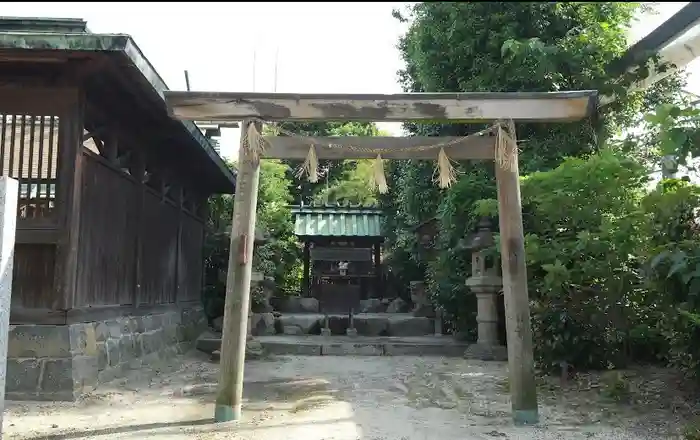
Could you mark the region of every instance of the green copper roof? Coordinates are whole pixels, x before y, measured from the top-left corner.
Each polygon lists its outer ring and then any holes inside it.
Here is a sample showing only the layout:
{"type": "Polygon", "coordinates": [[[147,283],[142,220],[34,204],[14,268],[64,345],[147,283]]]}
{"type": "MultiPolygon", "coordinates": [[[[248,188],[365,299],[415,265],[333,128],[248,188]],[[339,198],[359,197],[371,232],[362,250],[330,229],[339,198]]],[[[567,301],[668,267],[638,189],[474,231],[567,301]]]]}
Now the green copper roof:
{"type": "Polygon", "coordinates": [[[379,209],[360,207],[320,206],[293,207],[292,211],[295,216],[295,235],[302,237],[320,236],[331,237],[382,237],[381,230],[382,213],[379,209]]]}

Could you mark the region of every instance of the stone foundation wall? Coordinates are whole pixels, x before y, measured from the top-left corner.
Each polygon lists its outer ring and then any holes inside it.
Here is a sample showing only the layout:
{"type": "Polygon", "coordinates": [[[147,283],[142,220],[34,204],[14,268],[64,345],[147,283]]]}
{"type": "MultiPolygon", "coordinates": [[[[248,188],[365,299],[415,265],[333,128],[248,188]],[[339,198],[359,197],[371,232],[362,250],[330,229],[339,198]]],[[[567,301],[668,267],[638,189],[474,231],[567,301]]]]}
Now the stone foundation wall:
{"type": "Polygon", "coordinates": [[[20,325],[10,326],[6,381],[6,398],[10,400],[74,400],[82,394],[95,388],[98,383],[112,380],[124,374],[126,370],[139,367],[144,363],[173,355],[186,349],[208,327],[201,306],[147,315],[124,317],[103,321],[65,325],[20,325]]]}

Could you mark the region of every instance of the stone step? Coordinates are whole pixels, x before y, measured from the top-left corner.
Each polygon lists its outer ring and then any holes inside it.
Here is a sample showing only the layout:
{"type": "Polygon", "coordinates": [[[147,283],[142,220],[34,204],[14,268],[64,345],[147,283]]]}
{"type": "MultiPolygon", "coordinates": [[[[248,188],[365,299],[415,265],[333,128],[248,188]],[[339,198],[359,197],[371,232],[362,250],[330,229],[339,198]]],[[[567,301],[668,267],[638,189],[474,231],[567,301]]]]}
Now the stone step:
{"type": "MultiPolygon", "coordinates": [[[[407,314],[371,313],[361,313],[353,316],[353,323],[358,335],[375,337],[382,336],[412,337],[417,336],[431,336],[435,334],[435,319],[407,314]]],[[[326,315],[313,313],[284,314],[276,317],[271,313],[254,313],[251,318],[251,331],[254,336],[287,335],[320,335],[322,327],[324,329],[326,315]]],[[[328,314],[328,325],[332,335],[345,335],[350,323],[348,315],[338,314],[328,314]]]]}
{"type": "MultiPolygon", "coordinates": [[[[449,336],[397,337],[362,337],[332,336],[328,337],[311,335],[300,336],[284,335],[254,337],[255,342],[259,344],[266,353],[277,355],[347,356],[395,356],[399,355],[418,356],[430,356],[463,357],[470,359],[491,360],[507,360],[507,355],[505,347],[486,347],[457,341],[449,336]]],[[[221,342],[220,335],[209,333],[201,336],[198,340],[196,346],[198,350],[208,353],[220,350],[221,342]]]]}

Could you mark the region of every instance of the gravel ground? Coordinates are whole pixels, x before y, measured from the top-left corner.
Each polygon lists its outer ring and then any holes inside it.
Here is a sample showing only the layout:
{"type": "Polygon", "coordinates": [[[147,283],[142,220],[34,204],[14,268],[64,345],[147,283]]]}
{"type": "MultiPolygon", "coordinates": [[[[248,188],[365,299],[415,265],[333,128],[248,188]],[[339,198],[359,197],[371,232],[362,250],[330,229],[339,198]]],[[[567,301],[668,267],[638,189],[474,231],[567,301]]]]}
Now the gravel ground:
{"type": "Polygon", "coordinates": [[[156,439],[355,440],[387,440],[568,439],[609,439],[632,440],[673,438],[696,411],[682,395],[676,378],[667,371],[650,369],[626,372],[624,376],[583,376],[562,386],[554,379],[542,380],[540,386],[541,426],[518,428],[511,425],[506,364],[455,359],[408,357],[315,357],[287,356],[247,362],[244,419],[237,424],[212,424],[214,392],[218,365],[198,353],[189,353],[148,369],[132,371],[127,378],[104,386],[77,403],[8,402],[4,421],[4,439],[156,439]]]}

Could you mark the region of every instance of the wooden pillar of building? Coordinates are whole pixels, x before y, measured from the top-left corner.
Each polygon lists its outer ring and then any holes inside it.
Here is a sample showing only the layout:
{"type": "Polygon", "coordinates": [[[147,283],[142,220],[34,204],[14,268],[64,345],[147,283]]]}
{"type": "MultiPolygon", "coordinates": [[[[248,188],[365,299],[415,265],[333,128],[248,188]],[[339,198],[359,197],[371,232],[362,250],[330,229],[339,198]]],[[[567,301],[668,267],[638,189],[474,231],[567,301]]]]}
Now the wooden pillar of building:
{"type": "Polygon", "coordinates": [[[83,169],[82,138],[84,119],[85,102],[82,90],[75,88],[70,95],[72,99],[67,104],[67,108],[60,114],[58,148],[56,203],[60,233],[57,245],[56,266],[54,281],[57,292],[57,298],[54,304],[54,308],[71,309],[75,303],[78,263],[78,244],[80,228],[80,211],[83,169]]]}
{"type": "Polygon", "coordinates": [[[143,275],[143,237],[144,229],[142,225],[145,210],[146,184],[146,159],[143,151],[137,149],[134,155],[134,166],[131,171],[137,183],[134,190],[136,195],[137,205],[135,212],[135,221],[133,226],[134,242],[134,277],[132,289],[132,305],[137,308],[143,299],[142,287],[143,275]]]}
{"type": "Polygon", "coordinates": [[[510,160],[507,167],[497,161],[495,166],[498,198],[503,284],[505,308],[511,397],[514,422],[518,425],[538,423],[538,412],[534,366],[532,335],[530,319],[521,202],[517,150],[515,143],[515,128],[511,121],[509,132],[513,142],[509,142],[510,160]]]}
{"type": "MultiPolygon", "coordinates": [[[[215,409],[215,422],[240,421],[241,413],[245,354],[248,322],[257,201],[260,165],[260,158],[252,154],[247,144],[249,124],[254,123],[246,120],[241,125],[241,138],[238,157],[239,163],[234,204],[224,312],[219,385],[215,409]]],[[[262,129],[258,125],[258,133],[262,129]]]]}
{"type": "Polygon", "coordinates": [[[310,243],[308,240],[304,242],[303,263],[303,270],[302,293],[301,291],[303,297],[310,297],[310,243]]]}

